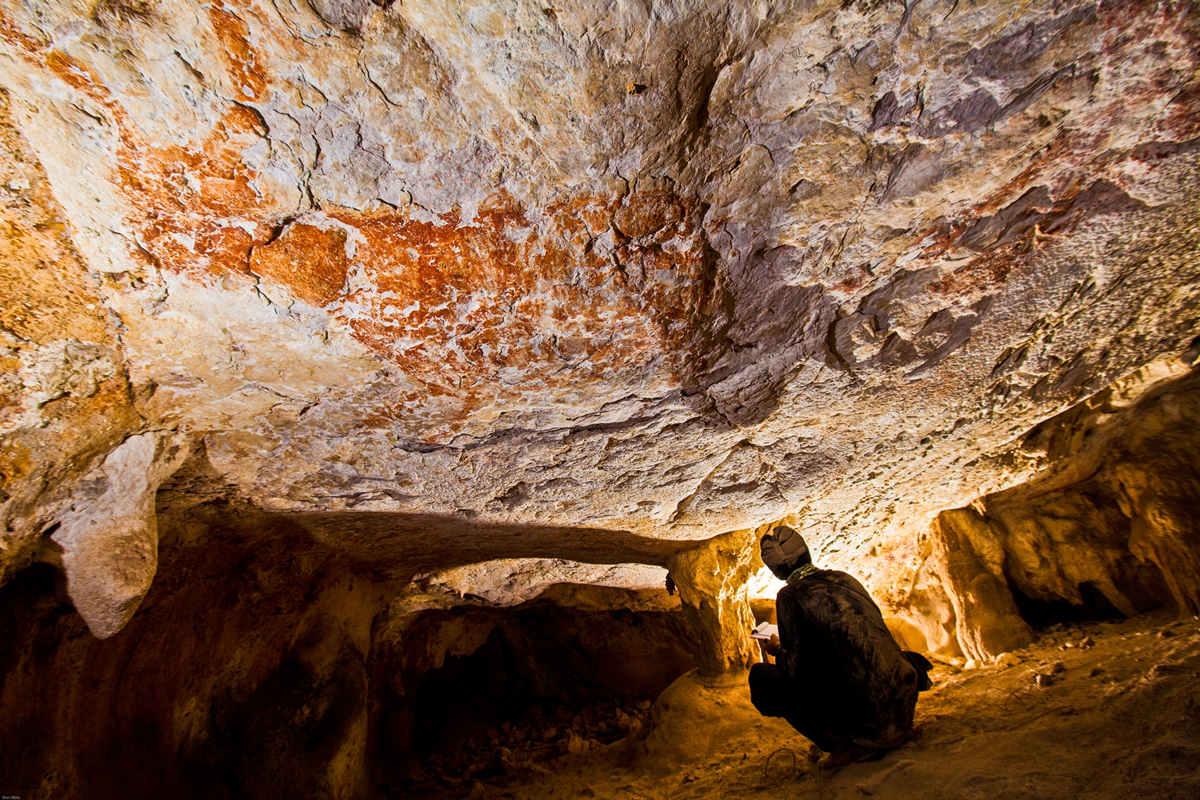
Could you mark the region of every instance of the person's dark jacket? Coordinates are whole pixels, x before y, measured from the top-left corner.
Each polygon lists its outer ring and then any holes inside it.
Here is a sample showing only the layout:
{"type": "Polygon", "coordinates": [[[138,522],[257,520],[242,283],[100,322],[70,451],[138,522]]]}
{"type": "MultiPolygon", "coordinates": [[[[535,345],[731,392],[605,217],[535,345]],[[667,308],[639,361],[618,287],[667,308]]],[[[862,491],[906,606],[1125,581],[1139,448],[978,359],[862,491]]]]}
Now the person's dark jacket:
{"type": "Polygon", "coordinates": [[[818,570],[801,579],[792,579],[778,594],[776,604],[781,649],[776,663],[791,676],[797,690],[805,725],[826,740],[883,748],[897,746],[911,728],[919,689],[928,688],[928,662],[919,654],[902,652],[883,621],[882,614],[863,586],[850,574],[833,570],[818,570]]]}

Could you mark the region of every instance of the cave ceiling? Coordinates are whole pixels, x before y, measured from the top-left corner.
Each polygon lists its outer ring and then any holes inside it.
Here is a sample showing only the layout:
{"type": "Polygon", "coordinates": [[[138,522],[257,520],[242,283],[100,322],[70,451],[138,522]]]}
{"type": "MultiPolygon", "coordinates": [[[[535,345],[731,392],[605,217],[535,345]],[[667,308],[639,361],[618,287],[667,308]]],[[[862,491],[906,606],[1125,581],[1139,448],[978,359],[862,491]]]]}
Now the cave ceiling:
{"type": "MultiPolygon", "coordinates": [[[[188,457],[204,458],[207,486],[271,513],[319,517],[352,538],[359,520],[431,514],[441,526],[618,533],[689,542],[786,518],[805,531],[822,557],[889,584],[911,573],[921,556],[916,530],[938,512],[1029,479],[1040,462],[1020,441],[1036,425],[1119,381],[1135,388],[1189,369],[1200,298],[1200,81],[1200,15],[1192,3],[979,2],[539,2],[311,0],[106,0],[0,3],[1,144],[0,393],[0,563],[6,575],[33,559],[48,532],[71,560],[124,535],[151,565],[154,532],[113,523],[152,515],[154,489],[188,457]]],[[[131,577],[128,587],[96,603],[122,607],[146,589],[131,577]]]]}

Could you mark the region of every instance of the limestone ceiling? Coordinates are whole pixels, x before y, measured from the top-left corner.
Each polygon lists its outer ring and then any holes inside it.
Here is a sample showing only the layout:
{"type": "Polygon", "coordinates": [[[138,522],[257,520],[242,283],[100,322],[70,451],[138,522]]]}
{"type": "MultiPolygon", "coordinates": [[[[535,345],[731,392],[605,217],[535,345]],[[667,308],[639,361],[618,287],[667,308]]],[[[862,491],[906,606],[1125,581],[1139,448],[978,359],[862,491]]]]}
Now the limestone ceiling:
{"type": "Polygon", "coordinates": [[[75,483],[127,435],[177,429],[201,444],[217,482],[269,512],[427,514],[474,524],[603,529],[669,539],[698,539],[792,515],[832,562],[857,560],[886,581],[919,559],[911,531],[933,513],[1029,476],[1037,456],[1011,452],[1030,427],[1143,366],[1173,375],[1196,333],[1200,170],[1199,17],[1189,3],[987,2],[470,2],[61,0],[3,4],[0,82],[6,89],[0,356],[6,365],[1,409],[7,568],[30,555],[40,532],[81,496],[75,483]]]}

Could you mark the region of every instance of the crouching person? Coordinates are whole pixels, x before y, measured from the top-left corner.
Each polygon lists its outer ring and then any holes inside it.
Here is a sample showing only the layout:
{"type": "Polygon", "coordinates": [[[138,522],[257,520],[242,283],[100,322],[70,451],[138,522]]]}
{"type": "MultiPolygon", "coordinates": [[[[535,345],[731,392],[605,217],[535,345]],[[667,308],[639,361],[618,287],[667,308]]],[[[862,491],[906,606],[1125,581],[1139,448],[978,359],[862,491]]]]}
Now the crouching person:
{"type": "Polygon", "coordinates": [[[776,605],[779,633],[765,646],[777,663],[753,665],[749,677],[752,701],[761,714],[783,718],[827,754],[820,762],[826,769],[882,756],[887,750],[902,746],[911,730],[918,692],[930,687],[928,660],[916,653],[902,651],[885,625],[880,611],[862,585],[848,573],[817,568],[801,535],[783,525],[761,540],[762,559],[775,575],[788,583],[777,594],[776,605]]]}

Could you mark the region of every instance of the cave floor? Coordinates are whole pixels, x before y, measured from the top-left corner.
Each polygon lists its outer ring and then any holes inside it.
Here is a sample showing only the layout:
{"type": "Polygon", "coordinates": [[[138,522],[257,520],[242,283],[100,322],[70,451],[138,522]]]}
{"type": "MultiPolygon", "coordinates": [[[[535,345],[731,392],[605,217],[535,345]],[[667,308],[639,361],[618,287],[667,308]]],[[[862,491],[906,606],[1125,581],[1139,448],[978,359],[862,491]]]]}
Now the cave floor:
{"type": "Polygon", "coordinates": [[[1043,633],[1033,646],[1004,656],[994,665],[962,671],[939,664],[934,673],[935,687],[920,697],[914,740],[880,760],[826,772],[808,760],[809,742],[780,720],[760,717],[750,703],[744,673],[706,681],[690,674],[676,681],[655,703],[642,736],[515,772],[496,782],[480,783],[443,796],[551,800],[616,797],[649,800],[732,797],[823,798],[1172,798],[1200,799],[1200,620],[1160,613],[1123,621],[1059,625],[1043,633]]]}

